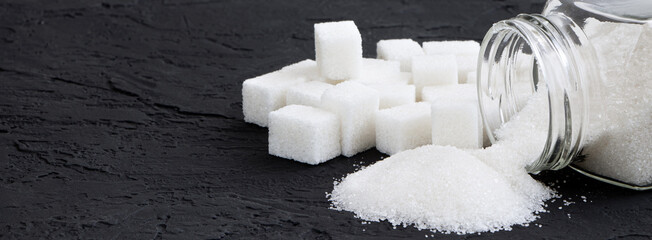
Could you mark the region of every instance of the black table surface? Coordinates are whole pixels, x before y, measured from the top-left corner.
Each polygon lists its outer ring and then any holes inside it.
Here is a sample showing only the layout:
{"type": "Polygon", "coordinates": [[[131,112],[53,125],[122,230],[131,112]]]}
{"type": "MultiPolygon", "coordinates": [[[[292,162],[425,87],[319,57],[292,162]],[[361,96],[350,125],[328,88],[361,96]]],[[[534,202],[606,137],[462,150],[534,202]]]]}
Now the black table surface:
{"type": "MultiPolygon", "coordinates": [[[[375,57],[375,42],[381,39],[410,38],[420,41],[458,39],[481,40],[492,23],[525,12],[540,12],[545,4],[542,0],[390,1],[328,1],[170,0],[42,1],[4,0],[0,7],[0,238],[9,239],[55,238],[60,239],[341,239],[424,238],[432,232],[393,226],[385,222],[364,224],[351,213],[331,210],[325,193],[332,191],[333,181],[384,157],[378,151],[370,150],[350,158],[340,157],[318,166],[311,166],[267,155],[267,129],[243,122],[241,94],[241,85],[244,80],[314,56],[313,23],[335,20],[355,20],[363,37],[364,56],[375,57]]],[[[589,179],[569,170],[543,173],[535,177],[553,186],[564,197],[548,204],[548,211],[528,227],[517,226],[511,231],[466,235],[434,234],[434,238],[563,239],[649,239],[652,235],[652,192],[636,192],[615,187],[589,179]]]]}

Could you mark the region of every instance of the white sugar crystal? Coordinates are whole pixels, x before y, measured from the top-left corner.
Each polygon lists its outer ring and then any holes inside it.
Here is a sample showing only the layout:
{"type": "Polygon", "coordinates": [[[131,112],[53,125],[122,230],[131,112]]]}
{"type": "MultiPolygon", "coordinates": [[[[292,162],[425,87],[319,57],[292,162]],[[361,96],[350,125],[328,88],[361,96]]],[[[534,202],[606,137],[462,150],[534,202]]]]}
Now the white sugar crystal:
{"type": "Polygon", "coordinates": [[[324,91],[333,87],[333,85],[319,81],[311,81],[309,82],[301,83],[291,87],[287,90],[286,95],[286,105],[293,105],[291,104],[310,106],[316,107],[320,107],[321,101],[321,96],[324,91]]]}
{"type": "Polygon", "coordinates": [[[411,65],[412,57],[424,55],[424,51],[418,43],[410,39],[392,39],[388,40],[380,40],[377,44],[377,57],[380,59],[400,61],[401,69],[402,71],[407,72],[411,71],[411,65]]]}
{"type": "Polygon", "coordinates": [[[327,161],[340,155],[341,151],[340,144],[340,123],[338,118],[335,114],[319,109],[313,107],[298,105],[290,105],[269,113],[269,154],[284,158],[291,159],[301,162],[314,165],[327,161]]]}
{"type": "Polygon", "coordinates": [[[335,22],[319,23],[314,25],[315,37],[315,45],[316,59],[321,75],[327,79],[332,80],[343,80],[358,77],[362,71],[362,44],[361,36],[354,21],[341,21],[335,22]]]}
{"type": "Polygon", "coordinates": [[[458,77],[457,64],[454,55],[434,55],[432,56],[419,56],[413,58],[412,67],[412,78],[417,91],[417,99],[421,99],[421,90],[426,86],[454,84],[458,84],[458,77]]]}
{"type": "Polygon", "coordinates": [[[357,216],[367,221],[379,221],[386,220],[394,225],[413,225],[420,229],[429,229],[443,232],[468,233],[494,231],[505,229],[510,230],[512,225],[529,223],[537,218],[533,213],[541,210],[541,200],[532,201],[512,188],[510,181],[477,158],[454,147],[435,146],[431,145],[401,152],[355,173],[350,174],[335,186],[329,198],[335,209],[355,212],[357,216]]]}
{"type": "Polygon", "coordinates": [[[469,84],[477,85],[477,72],[475,71],[471,72],[470,72],[467,74],[466,83],[469,84]]]}
{"type": "Polygon", "coordinates": [[[379,84],[367,85],[367,86],[376,90],[379,92],[380,99],[379,108],[384,109],[411,103],[415,103],[415,95],[416,93],[414,85],[405,85],[400,83],[398,84],[379,84]]]}
{"type": "Polygon", "coordinates": [[[305,60],[300,62],[283,68],[277,71],[244,81],[242,90],[243,100],[243,107],[244,121],[256,124],[263,127],[267,126],[269,113],[286,105],[286,92],[289,87],[308,81],[317,77],[317,66],[314,60],[305,60]]]}
{"type": "Polygon", "coordinates": [[[430,132],[431,126],[431,108],[429,103],[421,102],[386,109],[379,111],[376,115],[376,148],[381,152],[390,155],[406,150],[411,149],[431,143],[431,136],[430,132]]]}
{"type": "Polygon", "coordinates": [[[479,43],[471,40],[463,40],[461,41],[432,41],[423,43],[423,49],[427,55],[441,55],[445,54],[462,55],[479,55],[480,47],[479,43]]]}
{"type": "Polygon", "coordinates": [[[432,143],[435,145],[440,145],[444,146],[448,145],[460,148],[481,148],[483,145],[483,139],[481,121],[477,101],[460,100],[460,101],[455,100],[453,101],[439,101],[431,102],[432,106],[432,143]]]}
{"type": "Polygon", "coordinates": [[[468,100],[477,102],[478,97],[477,92],[477,86],[470,84],[456,84],[452,85],[448,85],[432,86],[424,87],[422,91],[422,100],[427,102],[448,101],[468,100]]]}
{"type": "Polygon", "coordinates": [[[341,143],[343,155],[349,157],[371,148],[375,145],[375,114],[379,107],[379,95],[378,91],[358,83],[350,81],[346,81],[337,85],[330,89],[326,90],[322,96],[321,103],[323,108],[335,113],[339,116],[341,123],[341,143]]]}

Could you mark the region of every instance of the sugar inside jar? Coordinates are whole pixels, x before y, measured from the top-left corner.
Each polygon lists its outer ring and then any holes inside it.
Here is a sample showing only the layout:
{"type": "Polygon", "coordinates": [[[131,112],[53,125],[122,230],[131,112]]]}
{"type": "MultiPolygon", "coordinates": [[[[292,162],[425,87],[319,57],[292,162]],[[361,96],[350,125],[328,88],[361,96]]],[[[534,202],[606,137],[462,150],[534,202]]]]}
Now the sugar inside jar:
{"type": "Polygon", "coordinates": [[[569,166],[588,176],[620,186],[640,190],[652,189],[652,45],[652,1],[627,0],[621,1],[597,0],[550,0],[541,14],[524,14],[494,24],[483,40],[478,72],[478,90],[481,110],[485,127],[492,142],[500,140],[499,129],[528,104],[527,98],[538,91],[545,91],[549,100],[540,106],[541,111],[547,111],[547,124],[539,126],[545,133],[530,140],[540,142],[540,155],[529,164],[528,171],[556,170],[569,166]]]}

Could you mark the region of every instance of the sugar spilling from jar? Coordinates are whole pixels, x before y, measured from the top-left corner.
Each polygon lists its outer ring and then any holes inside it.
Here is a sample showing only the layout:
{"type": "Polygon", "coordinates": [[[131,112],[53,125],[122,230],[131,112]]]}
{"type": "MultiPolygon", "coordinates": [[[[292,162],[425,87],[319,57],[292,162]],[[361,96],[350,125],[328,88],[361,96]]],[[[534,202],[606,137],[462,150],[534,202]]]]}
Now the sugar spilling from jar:
{"type": "MultiPolygon", "coordinates": [[[[386,220],[395,225],[413,225],[417,228],[443,232],[466,233],[507,230],[516,225],[526,225],[537,218],[537,213],[544,211],[545,201],[555,196],[554,191],[533,179],[524,168],[540,155],[547,130],[547,108],[545,88],[542,84],[530,98],[526,106],[496,132],[498,141],[488,148],[477,150],[461,150],[453,147],[427,146],[402,152],[347,176],[336,183],[329,197],[334,209],[351,211],[364,220],[373,221],[386,220]]],[[[610,23],[588,20],[586,30],[600,59],[600,73],[602,77],[602,94],[594,97],[591,104],[598,107],[600,112],[590,120],[590,132],[583,152],[591,159],[577,164],[599,174],[635,184],[643,185],[652,183],[651,140],[649,128],[652,124],[652,67],[652,27],[648,25],[638,25],[619,23],[610,23]]]]}

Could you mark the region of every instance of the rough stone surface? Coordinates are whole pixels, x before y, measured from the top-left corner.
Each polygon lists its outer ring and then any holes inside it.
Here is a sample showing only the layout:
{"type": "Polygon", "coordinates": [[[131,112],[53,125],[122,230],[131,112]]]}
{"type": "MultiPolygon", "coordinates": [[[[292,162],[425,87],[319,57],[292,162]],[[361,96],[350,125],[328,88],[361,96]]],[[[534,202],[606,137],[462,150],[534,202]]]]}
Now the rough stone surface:
{"type": "MultiPolygon", "coordinates": [[[[340,157],[318,166],[310,166],[267,155],[267,129],[245,123],[241,111],[241,81],[314,56],[313,23],[349,19],[355,20],[362,34],[365,57],[375,57],[375,44],[379,39],[412,38],[419,42],[449,39],[480,39],[493,22],[524,12],[541,12],[544,0],[392,1],[276,1],[194,0],[133,1],[125,0],[89,1],[36,1],[0,0],[0,239],[282,239],[419,239],[430,233],[409,227],[393,229],[389,223],[363,224],[350,213],[330,210],[325,194],[333,189],[333,181],[383,157],[374,149],[349,158],[340,157]]],[[[593,181],[569,170],[543,173],[536,178],[559,187],[558,191],[575,203],[566,207],[560,199],[548,205],[549,212],[533,223],[543,226],[518,227],[509,232],[464,236],[435,234],[434,238],[449,239],[622,239],[646,239],[652,236],[652,192],[633,192],[593,181]],[[585,204],[579,196],[587,196],[585,204]]]]}

